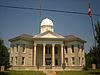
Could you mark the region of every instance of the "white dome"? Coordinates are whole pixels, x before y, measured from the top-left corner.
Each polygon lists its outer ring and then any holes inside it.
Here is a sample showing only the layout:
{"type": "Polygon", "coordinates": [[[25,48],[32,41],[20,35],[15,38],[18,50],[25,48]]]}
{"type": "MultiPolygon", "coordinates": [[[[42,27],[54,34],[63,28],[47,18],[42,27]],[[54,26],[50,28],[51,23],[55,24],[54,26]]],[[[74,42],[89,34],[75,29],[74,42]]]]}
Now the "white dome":
{"type": "Polygon", "coordinates": [[[44,19],[41,23],[41,26],[46,25],[48,25],[53,26],[53,22],[49,19],[48,18],[44,19]]]}

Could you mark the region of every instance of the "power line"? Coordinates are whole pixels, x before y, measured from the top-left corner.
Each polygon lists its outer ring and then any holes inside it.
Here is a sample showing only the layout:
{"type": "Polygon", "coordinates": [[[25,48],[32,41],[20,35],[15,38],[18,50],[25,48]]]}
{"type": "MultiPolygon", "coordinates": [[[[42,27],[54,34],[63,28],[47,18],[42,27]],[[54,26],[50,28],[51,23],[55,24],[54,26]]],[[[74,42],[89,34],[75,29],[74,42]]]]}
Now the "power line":
{"type": "MultiPolygon", "coordinates": [[[[37,8],[27,7],[23,7],[13,6],[1,5],[0,6],[1,7],[12,8],[21,9],[34,10],[38,10],[47,11],[54,12],[67,13],[75,14],[88,15],[88,13],[82,12],[69,11],[60,10],[52,9],[45,9],[37,8]]],[[[100,14],[91,14],[95,16],[100,16],[100,14]]]]}

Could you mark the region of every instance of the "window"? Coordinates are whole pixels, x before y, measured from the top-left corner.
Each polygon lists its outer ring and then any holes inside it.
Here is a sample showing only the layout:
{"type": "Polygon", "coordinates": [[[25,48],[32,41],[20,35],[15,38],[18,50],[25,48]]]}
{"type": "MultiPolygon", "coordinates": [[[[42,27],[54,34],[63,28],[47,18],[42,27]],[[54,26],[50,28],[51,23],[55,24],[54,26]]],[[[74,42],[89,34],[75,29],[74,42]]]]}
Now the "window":
{"type": "Polygon", "coordinates": [[[75,57],[72,57],[72,63],[74,66],[75,62],[75,57]]]}
{"type": "Polygon", "coordinates": [[[71,46],[72,52],[73,54],[74,52],[74,45],[71,46]]]}
{"type": "Polygon", "coordinates": [[[65,61],[66,59],[66,63],[68,66],[68,58],[66,56],[65,61]]]}
{"type": "Polygon", "coordinates": [[[84,64],[84,58],[82,56],[82,64],[84,64]]]}
{"type": "Polygon", "coordinates": [[[17,47],[17,51],[15,52],[18,52],[18,43],[16,49],[17,47]]]}
{"type": "Polygon", "coordinates": [[[58,47],[55,47],[55,54],[58,54],[58,47]]]}
{"type": "Polygon", "coordinates": [[[25,63],[25,57],[22,57],[22,65],[26,64],[25,63]]]}
{"type": "Polygon", "coordinates": [[[17,65],[17,55],[15,58],[15,62],[17,65]]]}
{"type": "Polygon", "coordinates": [[[25,52],[25,44],[23,44],[23,47],[22,52],[25,52]]]}
{"type": "Polygon", "coordinates": [[[65,47],[66,53],[68,53],[68,49],[67,46],[65,47]]]}
{"type": "Polygon", "coordinates": [[[80,58],[79,56],[78,64],[80,65],[80,58]]]}
{"type": "Polygon", "coordinates": [[[11,63],[13,63],[13,57],[11,57],[11,63]]]}

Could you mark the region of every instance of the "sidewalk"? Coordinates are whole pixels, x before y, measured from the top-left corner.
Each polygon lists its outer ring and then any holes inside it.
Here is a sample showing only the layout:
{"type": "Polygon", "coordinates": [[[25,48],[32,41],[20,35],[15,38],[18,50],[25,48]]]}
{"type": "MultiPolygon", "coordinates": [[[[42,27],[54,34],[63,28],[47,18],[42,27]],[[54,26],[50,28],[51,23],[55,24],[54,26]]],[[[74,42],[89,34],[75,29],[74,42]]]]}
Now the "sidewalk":
{"type": "Polygon", "coordinates": [[[42,71],[47,74],[45,75],[57,75],[55,71],[51,70],[46,70],[42,71]]]}

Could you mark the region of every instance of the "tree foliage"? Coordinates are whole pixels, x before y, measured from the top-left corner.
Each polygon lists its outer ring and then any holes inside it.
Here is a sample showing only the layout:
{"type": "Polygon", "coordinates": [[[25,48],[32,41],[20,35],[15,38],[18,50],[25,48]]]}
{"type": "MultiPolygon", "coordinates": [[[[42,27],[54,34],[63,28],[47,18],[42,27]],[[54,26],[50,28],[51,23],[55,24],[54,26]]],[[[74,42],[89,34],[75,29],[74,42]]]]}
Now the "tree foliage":
{"type": "Polygon", "coordinates": [[[100,23],[98,21],[95,26],[95,31],[96,35],[95,38],[96,42],[96,46],[92,46],[94,47],[90,48],[90,52],[87,54],[86,55],[86,65],[91,68],[92,63],[93,64],[96,64],[97,68],[100,68],[100,23]]]}
{"type": "Polygon", "coordinates": [[[9,55],[7,47],[5,46],[3,41],[0,37],[0,66],[2,66],[2,65],[6,67],[9,65],[9,55]]]}
{"type": "Polygon", "coordinates": [[[96,37],[95,38],[97,43],[97,47],[100,48],[100,23],[98,21],[96,25],[95,25],[96,37]]]}
{"type": "Polygon", "coordinates": [[[96,25],[95,26],[96,36],[95,40],[96,38],[97,45],[94,50],[96,51],[96,55],[97,59],[96,57],[97,60],[97,64],[96,62],[98,68],[100,68],[100,23],[98,21],[96,25]]]}

